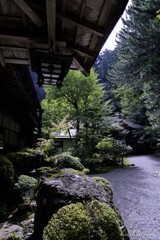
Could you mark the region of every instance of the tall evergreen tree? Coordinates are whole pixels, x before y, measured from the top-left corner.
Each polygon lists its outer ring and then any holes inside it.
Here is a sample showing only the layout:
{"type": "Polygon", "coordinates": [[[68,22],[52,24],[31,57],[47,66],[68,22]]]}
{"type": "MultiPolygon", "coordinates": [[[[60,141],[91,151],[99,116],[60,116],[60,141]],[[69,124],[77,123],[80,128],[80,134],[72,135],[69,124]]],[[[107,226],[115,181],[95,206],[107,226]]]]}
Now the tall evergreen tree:
{"type": "Polygon", "coordinates": [[[132,3],[127,11],[127,18],[123,20],[124,26],[119,34],[117,50],[118,59],[111,72],[110,73],[110,79],[119,84],[116,93],[120,98],[124,115],[138,123],[143,124],[146,128],[146,133],[150,133],[154,139],[160,138],[160,127],[158,123],[160,119],[160,97],[159,93],[160,87],[160,27],[160,21],[157,17],[157,13],[160,8],[160,0],[155,0],[151,1],[147,0],[142,1],[140,0],[132,0],[132,3]]]}

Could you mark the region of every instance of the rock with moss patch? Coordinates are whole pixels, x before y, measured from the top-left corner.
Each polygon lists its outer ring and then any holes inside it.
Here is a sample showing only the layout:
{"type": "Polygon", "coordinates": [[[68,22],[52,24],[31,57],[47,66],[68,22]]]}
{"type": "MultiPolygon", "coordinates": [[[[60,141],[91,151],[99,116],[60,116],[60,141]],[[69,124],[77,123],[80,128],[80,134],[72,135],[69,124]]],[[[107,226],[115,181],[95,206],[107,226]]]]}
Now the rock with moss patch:
{"type": "Polygon", "coordinates": [[[40,184],[36,199],[37,203],[37,210],[35,215],[34,232],[34,239],[42,240],[42,233],[44,228],[53,215],[61,208],[72,203],[83,202],[94,200],[104,203],[107,205],[113,207],[110,203],[110,197],[108,192],[106,191],[99,185],[90,178],[86,176],[87,177],[82,177],[72,172],[67,172],[63,174],[52,179],[46,179],[40,184]]]}
{"type": "Polygon", "coordinates": [[[48,224],[44,229],[43,234],[43,240],[57,240],[61,239],[70,240],[86,240],[90,239],[97,240],[97,239],[102,240],[107,240],[105,239],[114,240],[123,240],[122,231],[121,233],[121,228],[117,219],[117,217],[113,209],[107,205],[94,200],[95,201],[90,201],[85,203],[81,203],[71,204],[61,208],[51,219],[48,224]]]}

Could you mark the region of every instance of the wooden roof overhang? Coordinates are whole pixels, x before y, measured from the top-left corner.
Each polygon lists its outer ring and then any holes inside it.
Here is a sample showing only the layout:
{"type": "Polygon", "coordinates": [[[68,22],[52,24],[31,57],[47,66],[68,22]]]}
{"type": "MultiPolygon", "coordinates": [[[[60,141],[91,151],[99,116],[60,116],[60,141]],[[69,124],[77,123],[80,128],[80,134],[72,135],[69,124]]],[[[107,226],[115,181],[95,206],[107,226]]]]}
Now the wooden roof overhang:
{"type": "Polygon", "coordinates": [[[54,54],[62,56],[72,56],[72,62],[69,67],[72,69],[79,69],[83,74],[88,75],[92,66],[102,47],[124,10],[128,1],[129,0],[6,0],[0,0],[0,64],[4,67],[8,64],[16,64],[31,65],[31,60],[30,51],[46,54],[54,54]]]}

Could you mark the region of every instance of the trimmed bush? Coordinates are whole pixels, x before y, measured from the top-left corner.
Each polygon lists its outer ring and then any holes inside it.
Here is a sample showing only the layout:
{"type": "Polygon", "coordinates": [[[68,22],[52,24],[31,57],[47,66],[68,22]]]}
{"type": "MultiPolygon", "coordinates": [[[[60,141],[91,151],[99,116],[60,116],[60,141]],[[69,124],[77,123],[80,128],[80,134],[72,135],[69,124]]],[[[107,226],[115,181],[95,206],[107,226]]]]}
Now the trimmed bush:
{"type": "Polygon", "coordinates": [[[49,163],[50,167],[55,167],[59,169],[68,168],[72,168],[76,170],[82,171],[84,168],[84,167],[80,162],[79,158],[71,156],[69,153],[64,153],[51,157],[50,158],[49,163]]]}
{"type": "Polygon", "coordinates": [[[13,183],[14,179],[14,169],[12,164],[5,156],[1,155],[0,156],[0,187],[2,184],[2,186],[6,184],[10,184],[13,183]]]}
{"type": "Polygon", "coordinates": [[[20,175],[18,179],[18,181],[15,185],[16,188],[24,195],[31,198],[33,197],[35,190],[38,184],[38,181],[34,178],[27,175],[20,175]]]}
{"type": "Polygon", "coordinates": [[[97,201],[92,201],[85,204],[79,203],[71,204],[61,208],[56,214],[54,214],[52,218],[44,229],[43,234],[43,240],[86,240],[90,239],[97,240],[97,239],[102,240],[107,240],[105,239],[114,240],[122,240],[121,231],[116,214],[115,214],[114,210],[105,204],[97,201]]]}
{"type": "Polygon", "coordinates": [[[102,177],[93,177],[92,179],[101,187],[107,192],[108,192],[109,195],[113,196],[113,190],[111,185],[109,181],[102,177]]]}
{"type": "Polygon", "coordinates": [[[33,148],[25,148],[21,150],[16,152],[12,152],[7,154],[8,159],[11,161],[14,167],[15,171],[18,174],[16,175],[20,175],[32,170],[32,169],[40,167],[42,160],[43,162],[43,157],[39,151],[33,148]]]}

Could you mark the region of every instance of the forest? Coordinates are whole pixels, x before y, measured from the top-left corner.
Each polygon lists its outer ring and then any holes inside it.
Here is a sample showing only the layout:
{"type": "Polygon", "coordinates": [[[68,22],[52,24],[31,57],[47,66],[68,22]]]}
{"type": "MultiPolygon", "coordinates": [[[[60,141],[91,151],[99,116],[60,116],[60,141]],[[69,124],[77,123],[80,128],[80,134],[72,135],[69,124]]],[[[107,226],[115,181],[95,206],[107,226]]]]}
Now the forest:
{"type": "MultiPolygon", "coordinates": [[[[113,51],[105,49],[98,57],[88,77],[77,71],[71,69],[63,82],[62,88],[56,88],[52,86],[45,86],[45,97],[41,103],[43,110],[42,136],[33,145],[16,152],[9,152],[4,155],[0,155],[0,185],[2,193],[0,199],[0,222],[5,221],[9,215],[13,223],[22,221],[22,214],[24,219],[34,213],[36,208],[34,200],[38,203],[37,211],[34,222],[34,235],[33,231],[33,219],[29,218],[27,224],[19,234],[12,233],[6,239],[10,240],[19,239],[41,239],[46,240],[55,239],[73,239],[77,236],[76,240],[81,239],[78,231],[84,232],[84,239],[90,239],[90,233],[94,239],[123,240],[122,227],[123,223],[115,207],[108,208],[94,197],[90,195],[90,206],[81,192],[78,201],[74,199],[65,200],[65,205],[55,202],[56,210],[51,208],[51,212],[58,211],[51,220],[50,211],[45,212],[43,208],[50,197],[48,190],[51,186],[46,178],[54,178],[53,183],[56,187],[61,179],[66,189],[70,184],[65,180],[65,176],[76,179],[77,174],[81,185],[91,184],[85,176],[89,173],[96,173],[108,171],[112,168],[130,167],[126,157],[130,154],[140,154],[153,153],[160,156],[160,53],[160,0],[148,1],[134,0],[128,8],[126,17],[123,21],[123,26],[117,37],[117,46],[113,51]],[[107,221],[105,211],[109,212],[109,219],[113,232],[105,228],[95,231],[96,224],[95,219],[100,219],[105,225],[107,221]],[[57,139],[62,136],[70,140],[67,151],[63,151],[62,142],[57,139]],[[70,221],[73,227],[70,231],[65,225],[65,221],[70,221]],[[22,205],[13,215],[9,214],[20,204],[22,205]],[[76,220],[81,224],[79,228],[74,224],[76,220]],[[64,231],[59,231],[64,223],[64,231]],[[82,205],[83,201],[86,201],[86,205],[82,205]],[[78,217],[73,216],[75,211],[78,217]],[[58,237],[57,232],[62,232],[58,237]],[[41,218],[42,212],[45,217],[41,218]],[[73,129],[75,134],[71,135],[73,129]],[[63,219],[63,223],[58,220],[63,219]]],[[[112,206],[112,188],[107,180],[101,179],[92,179],[96,190],[107,191],[106,201],[108,205],[112,206]]],[[[61,195],[57,187],[57,196],[61,195]]],[[[37,133],[35,128],[35,140],[37,133]]],[[[69,188],[68,192],[73,191],[69,188]]]]}

